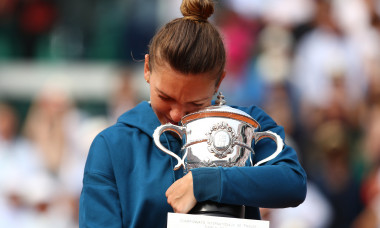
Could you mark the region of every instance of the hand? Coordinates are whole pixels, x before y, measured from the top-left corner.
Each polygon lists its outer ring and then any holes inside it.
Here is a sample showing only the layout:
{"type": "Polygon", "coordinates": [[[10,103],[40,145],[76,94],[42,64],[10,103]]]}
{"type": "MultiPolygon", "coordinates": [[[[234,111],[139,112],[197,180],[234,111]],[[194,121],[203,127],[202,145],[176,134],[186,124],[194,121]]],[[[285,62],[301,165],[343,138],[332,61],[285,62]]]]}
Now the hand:
{"type": "Polygon", "coordinates": [[[170,186],[166,192],[167,201],[172,207],[175,213],[187,213],[195,206],[197,202],[194,195],[193,188],[193,180],[191,170],[190,172],[180,179],[176,181],[170,186]]]}

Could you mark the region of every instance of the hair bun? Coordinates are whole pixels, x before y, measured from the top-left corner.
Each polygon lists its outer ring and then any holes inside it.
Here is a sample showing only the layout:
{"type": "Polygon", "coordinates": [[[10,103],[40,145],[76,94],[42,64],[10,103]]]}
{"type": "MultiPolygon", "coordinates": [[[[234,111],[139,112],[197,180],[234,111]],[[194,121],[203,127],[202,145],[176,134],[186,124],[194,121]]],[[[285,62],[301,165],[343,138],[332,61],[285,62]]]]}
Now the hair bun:
{"type": "Polygon", "coordinates": [[[185,18],[197,21],[207,21],[208,18],[213,14],[214,10],[214,4],[212,0],[183,0],[183,1],[180,8],[181,12],[184,17],[185,18]]]}

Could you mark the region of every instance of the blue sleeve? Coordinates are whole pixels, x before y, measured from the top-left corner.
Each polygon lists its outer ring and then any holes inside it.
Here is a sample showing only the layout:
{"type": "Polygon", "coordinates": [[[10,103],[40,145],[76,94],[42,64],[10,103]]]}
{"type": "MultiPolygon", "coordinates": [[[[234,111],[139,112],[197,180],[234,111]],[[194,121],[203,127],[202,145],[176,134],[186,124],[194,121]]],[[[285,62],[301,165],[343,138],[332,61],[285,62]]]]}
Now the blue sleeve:
{"type": "MultiPolygon", "coordinates": [[[[279,208],[288,207],[294,207],[303,202],[306,196],[306,174],[299,162],[295,150],[289,146],[285,145],[280,153],[274,158],[258,166],[224,168],[220,167],[212,168],[200,168],[192,170],[194,186],[194,194],[198,202],[210,200],[222,203],[244,205],[254,207],[279,208]]],[[[285,134],[283,128],[277,125],[269,116],[259,109],[252,110],[243,110],[250,114],[260,123],[261,127],[260,131],[265,131],[269,130],[277,134],[284,140],[285,134]]],[[[276,143],[270,139],[266,138],[258,142],[254,147],[255,153],[254,164],[271,155],[276,149],[276,143]]]]}
{"type": "Polygon", "coordinates": [[[90,149],[85,168],[83,182],[83,187],[80,199],[79,220],[79,227],[122,227],[121,210],[118,193],[113,173],[111,161],[106,141],[103,137],[98,135],[93,142],[90,149]]]}

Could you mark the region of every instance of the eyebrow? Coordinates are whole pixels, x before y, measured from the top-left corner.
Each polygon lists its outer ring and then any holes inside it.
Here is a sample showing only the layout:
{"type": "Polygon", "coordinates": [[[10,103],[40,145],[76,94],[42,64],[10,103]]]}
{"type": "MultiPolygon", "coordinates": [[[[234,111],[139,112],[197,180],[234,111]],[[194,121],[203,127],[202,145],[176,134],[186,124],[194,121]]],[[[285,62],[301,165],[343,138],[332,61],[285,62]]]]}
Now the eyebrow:
{"type": "MultiPolygon", "coordinates": [[[[176,100],[170,96],[156,87],[155,90],[162,95],[170,99],[176,100]]],[[[195,103],[207,100],[208,99],[210,98],[207,97],[205,98],[203,98],[196,100],[188,102],[185,103],[195,103]]]]}

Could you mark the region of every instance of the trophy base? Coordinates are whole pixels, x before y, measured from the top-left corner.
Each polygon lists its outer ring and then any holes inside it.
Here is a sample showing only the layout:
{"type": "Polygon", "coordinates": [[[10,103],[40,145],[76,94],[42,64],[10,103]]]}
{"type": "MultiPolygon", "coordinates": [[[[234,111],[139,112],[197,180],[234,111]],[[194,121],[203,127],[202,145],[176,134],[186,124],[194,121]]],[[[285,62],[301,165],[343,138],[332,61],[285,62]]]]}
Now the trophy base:
{"type": "Polygon", "coordinates": [[[197,203],[193,209],[188,213],[191,214],[200,214],[210,216],[230,217],[231,218],[244,218],[245,212],[245,207],[240,205],[237,205],[223,204],[210,201],[205,201],[207,202],[201,202],[197,203]]]}

